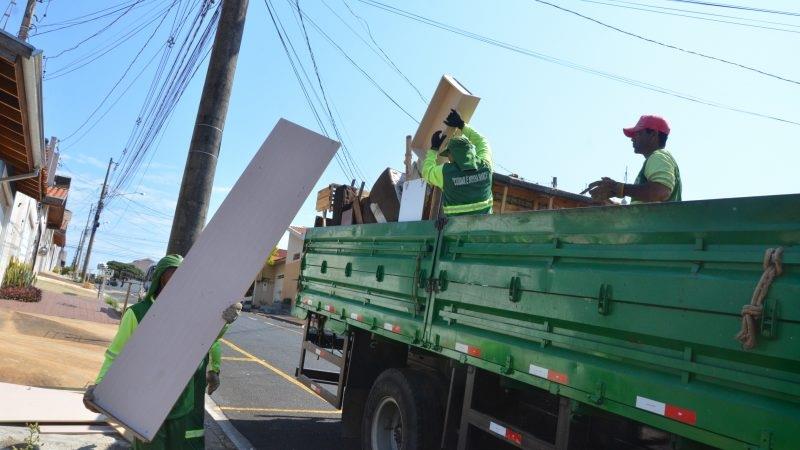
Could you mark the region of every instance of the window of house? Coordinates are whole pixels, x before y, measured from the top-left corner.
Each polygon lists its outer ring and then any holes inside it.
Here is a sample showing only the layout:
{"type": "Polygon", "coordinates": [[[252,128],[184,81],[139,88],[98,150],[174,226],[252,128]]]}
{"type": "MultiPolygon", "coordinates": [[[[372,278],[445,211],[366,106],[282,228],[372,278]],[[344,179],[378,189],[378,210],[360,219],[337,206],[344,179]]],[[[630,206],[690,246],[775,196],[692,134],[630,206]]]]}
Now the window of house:
{"type": "Polygon", "coordinates": [[[284,278],[284,274],[281,274],[276,277],[278,279],[282,279],[284,278]]]}
{"type": "Polygon", "coordinates": [[[297,260],[300,259],[301,255],[300,253],[294,253],[292,258],[293,260],[297,260]]]}

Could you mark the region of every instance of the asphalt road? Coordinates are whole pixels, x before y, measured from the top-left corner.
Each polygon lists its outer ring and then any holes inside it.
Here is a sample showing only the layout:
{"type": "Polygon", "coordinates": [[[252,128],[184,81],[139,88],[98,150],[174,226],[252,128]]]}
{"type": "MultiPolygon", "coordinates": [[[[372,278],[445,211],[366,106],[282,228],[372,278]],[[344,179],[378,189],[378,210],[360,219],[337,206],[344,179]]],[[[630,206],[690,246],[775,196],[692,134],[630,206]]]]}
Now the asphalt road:
{"type": "Polygon", "coordinates": [[[340,412],[294,380],[294,370],[298,363],[302,327],[271,319],[260,314],[243,313],[223,338],[223,358],[221,372],[221,387],[211,396],[230,420],[232,425],[258,449],[298,450],[303,449],[326,450],[347,450],[357,448],[357,444],[341,439],[340,412]]]}

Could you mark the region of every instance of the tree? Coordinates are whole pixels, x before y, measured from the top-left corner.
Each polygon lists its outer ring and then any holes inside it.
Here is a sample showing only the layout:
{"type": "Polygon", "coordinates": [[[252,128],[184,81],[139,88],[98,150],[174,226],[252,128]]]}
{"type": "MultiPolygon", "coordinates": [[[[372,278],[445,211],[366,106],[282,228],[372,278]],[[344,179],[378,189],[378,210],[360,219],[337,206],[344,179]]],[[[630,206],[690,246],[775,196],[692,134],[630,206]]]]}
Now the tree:
{"type": "Polygon", "coordinates": [[[141,281],[144,277],[144,273],[138,268],[132,264],[115,261],[110,261],[105,265],[114,272],[113,273],[112,277],[123,281],[133,278],[141,281]]]}

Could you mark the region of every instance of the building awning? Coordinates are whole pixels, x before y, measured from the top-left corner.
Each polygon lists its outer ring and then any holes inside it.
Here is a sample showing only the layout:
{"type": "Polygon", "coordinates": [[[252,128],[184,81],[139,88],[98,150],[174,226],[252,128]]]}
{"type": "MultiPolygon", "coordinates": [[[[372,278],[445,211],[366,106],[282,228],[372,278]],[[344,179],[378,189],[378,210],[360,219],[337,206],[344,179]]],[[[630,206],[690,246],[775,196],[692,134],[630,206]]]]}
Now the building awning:
{"type": "Polygon", "coordinates": [[[71,182],[71,179],[67,177],[55,176],[55,185],[46,187],[46,193],[41,203],[48,205],[47,226],[50,229],[59,229],[64,220],[65,208],[71,182]]]}
{"type": "Polygon", "coordinates": [[[68,226],[72,216],[72,212],[66,209],[63,213],[63,219],[59,229],[55,229],[53,236],[53,244],[60,247],[65,247],[66,243],[66,234],[68,226]]]}
{"type": "Polygon", "coordinates": [[[42,111],[42,52],[4,31],[0,31],[0,158],[6,163],[9,175],[37,174],[34,176],[13,182],[16,190],[39,201],[43,199],[46,186],[47,172],[43,154],[44,147],[42,111]]]}

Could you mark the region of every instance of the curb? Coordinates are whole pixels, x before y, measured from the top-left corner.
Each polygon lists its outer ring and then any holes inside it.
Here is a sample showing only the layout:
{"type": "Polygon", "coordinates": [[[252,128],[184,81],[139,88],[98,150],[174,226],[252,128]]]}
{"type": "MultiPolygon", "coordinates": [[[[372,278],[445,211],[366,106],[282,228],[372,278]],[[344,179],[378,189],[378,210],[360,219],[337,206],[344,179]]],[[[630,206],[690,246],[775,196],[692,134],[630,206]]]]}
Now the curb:
{"type": "Polygon", "coordinates": [[[205,394],[205,410],[220,427],[226,436],[236,448],[238,450],[255,450],[255,447],[232,425],[227,417],[224,413],[209,395],[205,394]]]}
{"type": "Polygon", "coordinates": [[[283,316],[279,316],[270,314],[263,314],[266,316],[274,320],[286,323],[300,327],[304,325],[304,322],[298,322],[299,319],[290,319],[283,316]]]}

